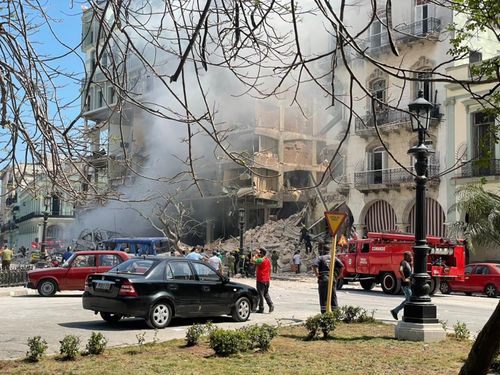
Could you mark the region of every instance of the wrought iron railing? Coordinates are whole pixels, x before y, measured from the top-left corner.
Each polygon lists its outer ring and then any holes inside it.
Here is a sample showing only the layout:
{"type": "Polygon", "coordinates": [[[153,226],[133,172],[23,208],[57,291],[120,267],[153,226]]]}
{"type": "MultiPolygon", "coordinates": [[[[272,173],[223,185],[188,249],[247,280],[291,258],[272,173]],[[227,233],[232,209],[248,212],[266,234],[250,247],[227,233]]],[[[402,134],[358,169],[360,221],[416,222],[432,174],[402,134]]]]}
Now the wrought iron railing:
{"type": "MultiPolygon", "coordinates": [[[[373,114],[369,114],[361,118],[355,117],[355,132],[357,133],[369,130],[374,130],[375,126],[375,117],[376,119],[377,126],[382,127],[390,125],[404,124],[410,122],[410,117],[408,113],[400,110],[394,109],[389,109],[377,112],[375,116],[373,114]]],[[[434,103],[431,112],[431,120],[439,120],[442,115],[440,112],[440,104],[434,103]]]]}
{"type": "MultiPolygon", "coordinates": [[[[399,184],[412,182],[414,180],[414,176],[402,168],[393,168],[391,169],[385,169],[356,172],[354,176],[354,185],[357,187],[361,187],[373,185],[379,185],[394,186],[399,184]]],[[[439,173],[439,165],[432,164],[428,168],[428,175],[429,179],[434,178],[434,180],[439,173]]],[[[414,173],[414,167],[406,167],[412,173],[414,173]]]]}
{"type": "MultiPolygon", "coordinates": [[[[394,28],[395,33],[395,38],[397,42],[406,43],[424,38],[429,34],[438,33],[441,31],[441,19],[430,17],[423,20],[417,21],[407,25],[398,26],[394,28]]],[[[370,51],[376,51],[379,49],[389,45],[389,41],[386,35],[386,29],[382,33],[370,36],[370,51]]]]}
{"type": "Polygon", "coordinates": [[[460,177],[475,177],[492,176],[496,176],[500,175],[500,159],[491,159],[491,160],[472,162],[466,164],[461,167],[460,172],[460,177]]]}
{"type": "Polygon", "coordinates": [[[34,267],[30,266],[19,266],[15,268],[10,270],[0,270],[0,287],[4,287],[17,286],[24,285],[28,280],[27,273],[34,267]]]}

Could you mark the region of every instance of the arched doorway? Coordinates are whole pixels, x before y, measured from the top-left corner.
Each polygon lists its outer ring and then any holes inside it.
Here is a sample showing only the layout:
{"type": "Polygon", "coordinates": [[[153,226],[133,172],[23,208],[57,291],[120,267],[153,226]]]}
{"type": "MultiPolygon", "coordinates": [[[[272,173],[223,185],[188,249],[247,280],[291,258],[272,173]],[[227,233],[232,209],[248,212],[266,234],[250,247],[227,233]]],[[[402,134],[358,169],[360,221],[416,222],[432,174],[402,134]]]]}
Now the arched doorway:
{"type": "MultiPolygon", "coordinates": [[[[435,200],[431,198],[426,198],[426,205],[425,209],[426,217],[426,226],[425,233],[428,235],[443,237],[445,232],[445,214],[440,204],[435,200]]],[[[415,215],[416,217],[415,203],[410,211],[409,218],[409,224],[410,222],[409,230],[410,234],[415,232],[415,215]]]]}
{"type": "Polygon", "coordinates": [[[395,230],[396,226],[396,215],[394,210],[391,205],[387,202],[383,200],[378,200],[373,203],[366,212],[364,220],[365,225],[368,232],[375,232],[390,231],[395,230]]]}

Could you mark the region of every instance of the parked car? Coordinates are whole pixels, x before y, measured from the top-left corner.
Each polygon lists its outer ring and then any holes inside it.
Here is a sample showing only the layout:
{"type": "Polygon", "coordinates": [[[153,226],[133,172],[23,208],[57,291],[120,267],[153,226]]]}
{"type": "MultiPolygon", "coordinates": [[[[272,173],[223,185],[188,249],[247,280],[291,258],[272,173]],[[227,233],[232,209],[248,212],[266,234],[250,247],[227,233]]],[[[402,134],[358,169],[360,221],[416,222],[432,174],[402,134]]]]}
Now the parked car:
{"type": "Polygon", "coordinates": [[[207,317],[223,315],[231,315],[235,321],[246,321],[258,305],[258,294],[255,288],[231,281],[226,277],[222,276],[211,266],[202,262],[176,257],[145,257],[141,258],[133,258],[115,267],[107,273],[90,275],[87,280],[82,300],[83,308],[100,314],[106,322],[117,322],[123,317],[143,317],[151,328],[166,328],[173,317],[207,317]]]}
{"type": "Polygon", "coordinates": [[[452,292],[465,292],[465,294],[470,295],[473,293],[483,293],[492,298],[497,297],[500,286],[500,264],[492,263],[473,263],[475,264],[470,264],[465,267],[465,274],[464,281],[448,281],[441,283],[440,289],[443,294],[448,294],[452,292]]]}
{"type": "Polygon", "coordinates": [[[75,253],[60,267],[54,268],[46,268],[36,269],[28,272],[28,279],[27,288],[36,289],[41,296],[53,296],[57,291],[68,290],[84,290],[86,277],[90,274],[100,272],[105,272],[117,265],[129,259],[126,253],[118,251],[99,251],[83,251],[75,253]]]}

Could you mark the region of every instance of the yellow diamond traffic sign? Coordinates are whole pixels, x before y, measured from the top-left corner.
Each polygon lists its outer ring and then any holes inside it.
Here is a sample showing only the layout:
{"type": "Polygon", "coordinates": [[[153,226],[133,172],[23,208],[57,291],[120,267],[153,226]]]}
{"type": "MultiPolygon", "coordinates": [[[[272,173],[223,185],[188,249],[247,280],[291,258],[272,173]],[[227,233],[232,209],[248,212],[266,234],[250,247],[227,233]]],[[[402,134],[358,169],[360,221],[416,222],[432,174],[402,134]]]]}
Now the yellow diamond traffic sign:
{"type": "Polygon", "coordinates": [[[328,212],[328,211],[324,213],[324,214],[331,233],[332,237],[335,236],[338,230],[344,221],[346,219],[347,215],[346,213],[336,212],[328,212]]]}

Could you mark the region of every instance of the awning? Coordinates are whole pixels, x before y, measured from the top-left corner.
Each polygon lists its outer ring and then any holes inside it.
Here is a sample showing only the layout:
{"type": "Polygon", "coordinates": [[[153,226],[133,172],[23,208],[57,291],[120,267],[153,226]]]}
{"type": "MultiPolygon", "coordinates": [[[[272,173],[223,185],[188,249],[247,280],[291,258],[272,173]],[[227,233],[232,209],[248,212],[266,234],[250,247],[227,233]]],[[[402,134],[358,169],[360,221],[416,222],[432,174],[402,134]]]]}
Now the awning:
{"type": "Polygon", "coordinates": [[[365,224],[368,232],[375,232],[390,231],[395,230],[396,226],[396,216],[394,210],[391,205],[387,201],[379,200],[372,204],[368,210],[365,216],[365,224]]]}
{"type": "MultiPolygon", "coordinates": [[[[426,198],[426,235],[431,235],[441,237],[443,237],[445,232],[445,228],[444,224],[445,220],[445,216],[444,212],[439,203],[435,200],[431,198],[426,198]]],[[[415,218],[416,214],[415,205],[411,209],[409,216],[409,221],[410,225],[409,230],[410,233],[415,233],[415,218]]]]}

